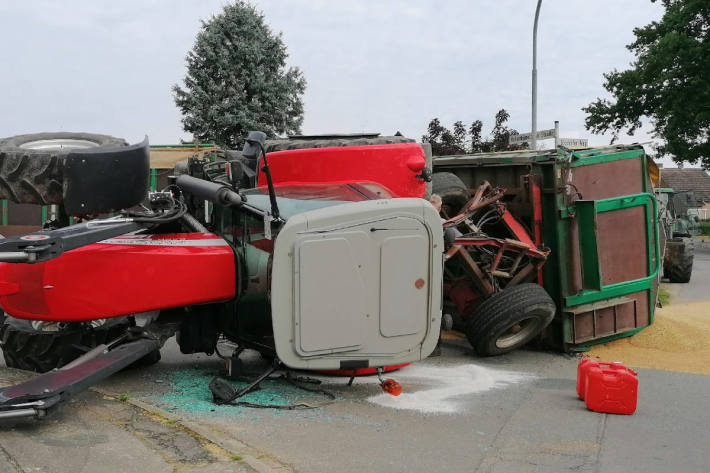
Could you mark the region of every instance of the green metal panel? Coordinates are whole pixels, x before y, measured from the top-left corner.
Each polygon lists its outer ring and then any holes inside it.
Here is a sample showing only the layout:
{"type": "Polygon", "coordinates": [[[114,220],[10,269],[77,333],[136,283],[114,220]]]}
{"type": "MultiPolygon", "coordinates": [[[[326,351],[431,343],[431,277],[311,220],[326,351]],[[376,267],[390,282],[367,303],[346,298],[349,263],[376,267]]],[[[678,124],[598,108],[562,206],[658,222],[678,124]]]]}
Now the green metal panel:
{"type": "Polygon", "coordinates": [[[47,206],[42,206],[41,209],[41,224],[43,224],[47,221],[48,217],[48,210],[47,206]]]}
{"type": "Polygon", "coordinates": [[[157,189],[157,169],[151,169],[150,172],[150,187],[152,191],[158,190],[157,189]]]}
{"type": "Polygon", "coordinates": [[[576,295],[565,298],[566,306],[569,307],[585,304],[620,296],[651,289],[652,285],[652,281],[658,273],[650,277],[603,286],[601,291],[583,291],[576,295]]]}
{"type": "Polygon", "coordinates": [[[2,199],[2,219],[1,221],[3,226],[9,225],[8,224],[8,202],[6,199],[2,199]]]}
{"type": "Polygon", "coordinates": [[[599,263],[599,258],[597,240],[596,236],[597,232],[596,215],[598,210],[596,201],[586,201],[580,200],[575,203],[576,213],[575,217],[579,228],[585,230],[579,232],[579,237],[583,288],[598,291],[602,291],[601,269],[599,263]]]}
{"type": "MultiPolygon", "coordinates": [[[[613,211],[640,206],[645,206],[646,214],[646,228],[648,247],[648,276],[635,280],[602,286],[597,290],[585,290],[578,294],[566,297],[564,302],[567,307],[588,303],[650,289],[652,288],[653,281],[658,275],[660,259],[660,253],[658,231],[656,217],[658,213],[657,202],[653,194],[645,193],[604,199],[595,202],[596,206],[596,213],[613,211]],[[649,243],[653,241],[653,246],[649,243]]],[[[574,210],[569,213],[577,214],[581,211],[587,212],[588,205],[579,206],[580,202],[576,202],[574,210]]],[[[591,252],[585,256],[588,265],[592,257],[591,249],[586,249],[591,252]]],[[[582,247],[582,235],[589,232],[580,231],[580,244],[582,247]]],[[[588,269],[584,267],[585,257],[583,253],[583,271],[585,275],[588,269]]],[[[601,277],[597,254],[596,266],[601,277]]],[[[596,245],[596,237],[593,244],[596,245]]]]}
{"type": "MultiPolygon", "coordinates": [[[[545,281],[546,288],[558,303],[564,313],[576,306],[644,291],[648,294],[648,310],[649,324],[653,323],[655,301],[654,280],[657,276],[660,259],[659,242],[657,231],[657,203],[651,194],[647,166],[647,159],[642,147],[631,149],[616,149],[580,151],[558,161],[555,167],[556,184],[554,225],[544,221],[545,243],[561,255],[557,262],[558,274],[550,274],[545,281]],[[635,158],[642,160],[641,176],[629,176],[629,179],[641,179],[644,192],[640,194],[600,200],[595,203],[596,213],[614,211],[643,205],[646,209],[646,231],[648,246],[648,276],[640,279],[602,286],[599,291],[590,288],[590,281],[596,282],[598,264],[590,270],[589,260],[597,260],[593,253],[599,251],[593,241],[594,237],[588,236],[590,225],[588,215],[592,204],[569,205],[563,191],[565,184],[562,180],[565,167],[575,167],[635,158]],[[587,221],[580,223],[579,231],[583,286],[583,290],[576,294],[570,292],[569,251],[569,229],[572,222],[571,217],[587,221]],[[556,297],[550,289],[556,285],[560,287],[556,297]]],[[[590,346],[633,335],[646,327],[640,327],[592,340],[587,340],[577,345],[573,343],[574,338],[572,318],[563,314],[555,323],[560,326],[559,333],[554,334],[568,351],[586,350],[590,346]]],[[[548,193],[545,198],[552,200],[553,195],[548,193]]],[[[548,269],[553,261],[548,261],[548,269]]]]}
{"type": "Polygon", "coordinates": [[[591,155],[578,152],[572,154],[573,159],[570,166],[574,167],[583,166],[619,160],[638,158],[644,151],[639,149],[634,149],[634,150],[605,154],[595,154],[591,155]]]}

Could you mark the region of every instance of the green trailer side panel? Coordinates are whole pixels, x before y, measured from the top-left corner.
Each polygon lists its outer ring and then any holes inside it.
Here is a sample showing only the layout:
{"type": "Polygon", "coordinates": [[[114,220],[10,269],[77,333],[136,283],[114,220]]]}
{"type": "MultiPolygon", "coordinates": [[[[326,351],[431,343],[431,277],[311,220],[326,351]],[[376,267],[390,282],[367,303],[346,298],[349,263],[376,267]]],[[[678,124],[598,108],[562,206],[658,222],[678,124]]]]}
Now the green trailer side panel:
{"type": "Polygon", "coordinates": [[[602,291],[601,268],[599,262],[599,258],[597,240],[596,236],[597,232],[596,217],[598,210],[596,201],[576,201],[575,206],[576,210],[575,217],[577,221],[577,225],[585,231],[579,231],[579,239],[583,288],[595,291],[602,291]]]}
{"type": "MultiPolygon", "coordinates": [[[[617,196],[588,201],[581,200],[565,207],[563,203],[559,210],[559,217],[561,221],[575,219],[578,225],[579,255],[583,285],[582,290],[566,292],[561,301],[562,315],[566,325],[564,344],[568,350],[584,349],[592,345],[632,335],[652,323],[655,300],[655,285],[660,257],[657,215],[657,203],[653,195],[648,193],[649,183],[645,153],[640,148],[621,152],[576,156],[577,160],[567,168],[567,172],[587,166],[595,166],[600,169],[592,173],[595,182],[603,183],[597,193],[617,193],[617,196]],[[647,271],[643,277],[629,275],[611,284],[602,284],[604,280],[596,221],[596,215],[639,207],[643,209],[642,214],[634,214],[642,218],[644,240],[645,250],[628,256],[631,258],[642,258],[647,271]],[[628,318],[617,326],[617,307],[624,306],[627,313],[633,307],[633,323],[629,324],[628,318]],[[620,170],[628,171],[631,167],[640,173],[623,174],[623,180],[628,180],[628,186],[617,185],[620,170]],[[586,305],[602,305],[603,309],[584,312],[586,305]],[[593,328],[589,331],[581,330],[579,324],[582,320],[593,328]],[[604,180],[616,183],[610,187],[603,187],[604,180]],[[608,327],[600,331],[598,326],[605,323],[608,327]],[[604,322],[605,317],[614,319],[613,323],[604,322]],[[643,304],[639,304],[639,296],[647,301],[643,304]],[[636,189],[637,193],[629,193],[629,189],[636,189]],[[614,163],[626,160],[624,165],[614,163]],[[635,160],[639,164],[627,164],[635,160]]],[[[603,235],[607,245],[615,240],[626,244],[629,230],[622,225],[611,229],[606,225],[606,231],[611,231],[613,235],[603,235]]],[[[619,266],[623,269],[625,262],[610,262],[607,256],[605,265],[614,264],[615,273],[619,273],[619,266]]],[[[557,237],[562,240],[569,238],[572,232],[560,230],[557,237]]],[[[581,193],[592,192],[584,188],[581,193]]],[[[638,220],[633,224],[637,225],[642,222],[638,220]]]]}

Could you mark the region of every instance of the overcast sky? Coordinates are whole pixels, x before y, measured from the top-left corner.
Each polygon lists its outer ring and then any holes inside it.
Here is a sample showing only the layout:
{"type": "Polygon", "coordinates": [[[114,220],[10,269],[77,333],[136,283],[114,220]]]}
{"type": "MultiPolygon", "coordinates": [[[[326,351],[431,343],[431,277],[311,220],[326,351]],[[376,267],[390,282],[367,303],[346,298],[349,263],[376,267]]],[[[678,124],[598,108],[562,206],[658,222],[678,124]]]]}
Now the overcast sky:
{"type": "MultiPolygon", "coordinates": [[[[439,117],[446,126],[456,121],[484,120],[484,132],[489,133],[494,113],[502,107],[511,113],[510,125],[522,132],[530,130],[532,25],[536,0],[339,0],[254,0],[274,31],[281,31],[290,54],[289,63],[301,68],[307,80],[303,133],[401,132],[419,140],[431,118],[439,117]]],[[[172,99],[171,86],[184,78],[186,53],[192,46],[201,21],[221,11],[226,0],[66,0],[0,0],[0,53],[3,67],[0,76],[0,136],[52,130],[101,132],[137,141],[147,134],[152,144],[167,144],[191,137],[181,129],[180,115],[172,99]]],[[[591,136],[584,128],[582,107],[604,93],[602,74],[614,68],[626,69],[633,58],[624,46],[633,40],[632,29],[660,18],[663,8],[647,0],[543,0],[538,37],[538,129],[550,128],[559,119],[563,137],[589,137],[592,144],[608,144],[609,137],[591,136]]],[[[647,141],[645,132],[621,141],[647,141]]]]}

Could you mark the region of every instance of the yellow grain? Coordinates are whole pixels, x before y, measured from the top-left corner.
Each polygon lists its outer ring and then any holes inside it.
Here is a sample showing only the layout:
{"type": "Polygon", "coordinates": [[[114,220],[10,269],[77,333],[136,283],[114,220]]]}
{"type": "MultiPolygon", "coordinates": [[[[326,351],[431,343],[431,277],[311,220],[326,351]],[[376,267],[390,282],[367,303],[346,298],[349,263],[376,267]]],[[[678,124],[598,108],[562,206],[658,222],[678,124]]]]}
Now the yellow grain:
{"type": "Polygon", "coordinates": [[[607,344],[594,347],[588,354],[592,359],[606,361],[620,361],[631,367],[650,368],[673,371],[703,374],[710,374],[710,302],[698,302],[700,303],[673,304],[657,310],[654,324],[632,337],[611,342],[607,344]]]}

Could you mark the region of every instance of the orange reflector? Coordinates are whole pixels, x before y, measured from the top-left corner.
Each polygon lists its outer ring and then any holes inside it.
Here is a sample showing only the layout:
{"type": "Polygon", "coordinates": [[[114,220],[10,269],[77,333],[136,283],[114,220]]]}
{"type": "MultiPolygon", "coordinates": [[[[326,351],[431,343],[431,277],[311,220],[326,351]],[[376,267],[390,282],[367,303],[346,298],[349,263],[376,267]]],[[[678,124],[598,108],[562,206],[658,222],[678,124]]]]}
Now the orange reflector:
{"type": "Polygon", "coordinates": [[[382,382],[381,386],[384,391],[394,396],[399,396],[402,392],[402,386],[396,381],[392,379],[387,379],[382,382]]]}

